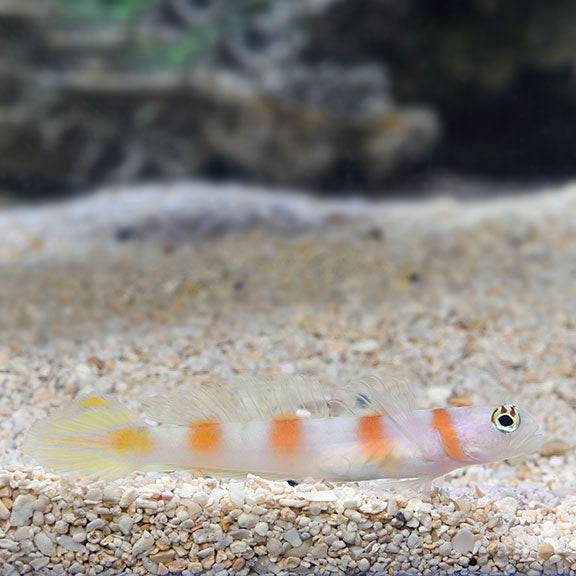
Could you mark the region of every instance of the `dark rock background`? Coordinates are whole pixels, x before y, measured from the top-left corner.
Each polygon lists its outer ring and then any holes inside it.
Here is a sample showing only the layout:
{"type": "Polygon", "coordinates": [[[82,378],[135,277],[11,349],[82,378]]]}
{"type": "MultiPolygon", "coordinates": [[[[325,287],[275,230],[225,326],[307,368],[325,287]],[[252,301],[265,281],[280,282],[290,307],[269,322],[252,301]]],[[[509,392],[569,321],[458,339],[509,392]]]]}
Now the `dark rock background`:
{"type": "Polygon", "coordinates": [[[433,173],[454,171],[482,176],[518,179],[569,177],[576,172],[573,150],[576,138],[576,94],[574,81],[576,4],[567,0],[468,0],[388,0],[288,2],[281,0],[47,0],[40,2],[0,1],[0,186],[2,193],[30,197],[73,192],[105,183],[193,177],[226,178],[328,191],[358,190],[385,195],[396,186],[433,173]]]}

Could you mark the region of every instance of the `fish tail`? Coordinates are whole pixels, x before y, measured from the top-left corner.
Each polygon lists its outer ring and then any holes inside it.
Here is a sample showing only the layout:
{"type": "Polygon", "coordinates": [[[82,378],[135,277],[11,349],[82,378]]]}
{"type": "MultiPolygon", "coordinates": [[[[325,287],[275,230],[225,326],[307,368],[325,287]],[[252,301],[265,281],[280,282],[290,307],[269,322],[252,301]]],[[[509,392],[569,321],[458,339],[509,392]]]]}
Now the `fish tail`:
{"type": "Polygon", "coordinates": [[[144,457],[155,449],[155,442],[148,425],[132,412],[108,397],[102,396],[89,396],[79,398],[74,402],[35,424],[28,432],[23,445],[23,450],[36,459],[40,464],[60,473],[69,473],[82,476],[98,476],[112,478],[123,476],[138,468],[144,457]]]}

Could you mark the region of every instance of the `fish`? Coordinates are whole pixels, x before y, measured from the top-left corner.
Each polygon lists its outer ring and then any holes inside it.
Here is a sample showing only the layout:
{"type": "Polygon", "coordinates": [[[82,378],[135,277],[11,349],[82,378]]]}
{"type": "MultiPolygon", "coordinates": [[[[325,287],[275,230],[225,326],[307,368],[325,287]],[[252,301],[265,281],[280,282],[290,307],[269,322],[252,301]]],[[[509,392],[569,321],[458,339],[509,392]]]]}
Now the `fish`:
{"type": "Polygon", "coordinates": [[[144,416],[139,416],[109,395],[84,395],[32,426],[25,438],[23,449],[41,464],[61,474],[112,479],[125,476],[136,470],[147,471],[189,470],[199,474],[231,478],[244,477],[249,473],[273,479],[314,479],[328,481],[357,481],[378,480],[425,489],[436,479],[460,468],[529,455],[538,449],[544,441],[537,422],[529,412],[511,402],[495,406],[472,406],[430,409],[415,409],[413,388],[398,380],[385,381],[376,377],[354,380],[333,396],[327,395],[319,381],[296,375],[289,378],[266,378],[190,388],[169,396],[156,396],[143,402],[144,416]]]}

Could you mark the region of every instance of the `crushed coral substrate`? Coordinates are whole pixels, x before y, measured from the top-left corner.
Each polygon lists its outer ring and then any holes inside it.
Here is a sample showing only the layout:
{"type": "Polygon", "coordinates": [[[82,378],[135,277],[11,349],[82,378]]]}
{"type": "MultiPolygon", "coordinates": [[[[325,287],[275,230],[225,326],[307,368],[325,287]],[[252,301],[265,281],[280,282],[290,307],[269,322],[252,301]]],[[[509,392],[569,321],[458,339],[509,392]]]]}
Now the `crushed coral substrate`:
{"type": "Polygon", "coordinates": [[[2,534],[0,556],[4,574],[20,575],[33,572],[49,574],[292,574],[394,573],[415,574],[460,572],[542,574],[565,574],[576,569],[576,538],[573,533],[576,495],[563,497],[523,486],[516,490],[486,495],[477,487],[473,490],[435,489],[429,497],[368,493],[353,485],[303,484],[292,487],[286,483],[250,476],[246,482],[196,478],[179,475],[137,476],[121,482],[66,482],[37,470],[33,472],[4,472],[0,476],[2,534]]]}

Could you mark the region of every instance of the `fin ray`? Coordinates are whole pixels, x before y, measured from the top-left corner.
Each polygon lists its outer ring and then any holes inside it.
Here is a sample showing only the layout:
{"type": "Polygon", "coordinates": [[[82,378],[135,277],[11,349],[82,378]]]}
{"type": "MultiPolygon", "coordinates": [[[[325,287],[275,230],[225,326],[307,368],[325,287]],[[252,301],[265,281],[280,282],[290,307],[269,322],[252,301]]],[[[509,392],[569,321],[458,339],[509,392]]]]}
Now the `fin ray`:
{"type": "Polygon", "coordinates": [[[222,422],[257,421],[268,420],[275,416],[296,414],[306,418],[325,418],[329,416],[329,409],[326,396],[320,383],[303,376],[287,376],[285,377],[266,377],[254,379],[241,378],[233,382],[187,389],[170,397],[154,397],[145,401],[144,406],[147,417],[157,422],[182,425],[204,419],[211,419],[222,422]]]}
{"type": "Polygon", "coordinates": [[[106,396],[80,396],[73,403],[58,410],[46,418],[34,424],[27,432],[22,449],[40,463],[60,473],[73,473],[83,475],[94,475],[111,478],[125,475],[137,468],[138,457],[146,453],[149,447],[146,426],[134,413],[106,396]]]}

